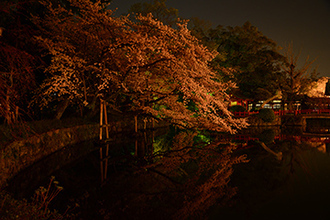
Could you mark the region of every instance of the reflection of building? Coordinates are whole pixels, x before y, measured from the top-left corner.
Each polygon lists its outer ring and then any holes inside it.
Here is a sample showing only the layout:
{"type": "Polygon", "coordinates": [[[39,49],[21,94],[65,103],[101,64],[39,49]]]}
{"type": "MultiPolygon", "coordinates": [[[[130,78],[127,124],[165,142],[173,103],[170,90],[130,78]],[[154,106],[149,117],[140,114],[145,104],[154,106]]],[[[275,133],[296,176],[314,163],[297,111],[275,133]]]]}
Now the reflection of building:
{"type": "Polygon", "coordinates": [[[316,148],[319,152],[325,153],[329,152],[326,150],[330,150],[326,147],[330,144],[329,143],[315,142],[309,142],[309,145],[312,147],[316,148]]]}

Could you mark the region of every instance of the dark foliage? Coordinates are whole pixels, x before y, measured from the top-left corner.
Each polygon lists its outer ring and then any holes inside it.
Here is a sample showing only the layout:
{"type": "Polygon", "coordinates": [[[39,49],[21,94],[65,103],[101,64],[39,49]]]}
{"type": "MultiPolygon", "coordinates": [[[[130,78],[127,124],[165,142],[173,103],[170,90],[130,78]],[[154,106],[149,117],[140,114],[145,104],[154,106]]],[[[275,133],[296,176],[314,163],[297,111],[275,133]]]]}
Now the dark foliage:
{"type": "Polygon", "coordinates": [[[260,109],[259,112],[258,116],[265,122],[273,122],[275,119],[275,114],[273,110],[272,109],[268,109],[262,108],[264,109],[260,109]]]}
{"type": "Polygon", "coordinates": [[[246,110],[247,109],[243,106],[239,105],[234,105],[232,106],[231,106],[229,110],[232,112],[245,112],[246,110]]]}

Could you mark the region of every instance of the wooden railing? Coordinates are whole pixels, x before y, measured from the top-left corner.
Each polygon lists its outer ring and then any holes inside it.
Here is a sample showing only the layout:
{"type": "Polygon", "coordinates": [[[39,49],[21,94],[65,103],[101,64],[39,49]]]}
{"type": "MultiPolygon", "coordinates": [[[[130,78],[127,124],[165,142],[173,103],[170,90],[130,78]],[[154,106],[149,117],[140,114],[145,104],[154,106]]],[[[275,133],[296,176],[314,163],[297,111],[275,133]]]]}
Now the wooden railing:
{"type": "MultiPolygon", "coordinates": [[[[310,114],[330,114],[330,109],[307,109],[303,110],[276,110],[274,111],[275,115],[285,115],[289,114],[293,115],[310,114]]],[[[256,111],[252,111],[250,112],[233,112],[234,116],[237,117],[246,117],[252,115],[258,114],[260,112],[256,111]]]]}
{"type": "Polygon", "coordinates": [[[252,115],[258,114],[260,112],[256,111],[251,111],[249,112],[233,112],[234,116],[237,117],[246,117],[252,115]]]}

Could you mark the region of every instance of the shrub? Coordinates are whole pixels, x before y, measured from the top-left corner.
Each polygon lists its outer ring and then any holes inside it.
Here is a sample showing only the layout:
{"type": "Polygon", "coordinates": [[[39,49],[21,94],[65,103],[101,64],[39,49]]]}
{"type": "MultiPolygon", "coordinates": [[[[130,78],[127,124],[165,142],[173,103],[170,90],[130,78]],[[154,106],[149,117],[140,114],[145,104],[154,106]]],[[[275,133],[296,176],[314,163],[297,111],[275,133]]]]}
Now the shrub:
{"type": "Polygon", "coordinates": [[[245,112],[246,110],[244,106],[238,105],[235,105],[231,106],[229,110],[232,112],[245,112]]]}
{"type": "Polygon", "coordinates": [[[58,186],[58,181],[55,181],[55,177],[52,176],[48,185],[46,188],[42,186],[36,190],[31,202],[29,202],[25,199],[21,200],[17,200],[12,197],[9,193],[3,190],[0,190],[0,212],[1,220],[21,219],[34,220],[53,220],[64,219],[64,215],[66,219],[74,219],[75,215],[73,214],[67,214],[68,211],[72,211],[74,208],[79,206],[78,204],[74,207],[69,210],[69,206],[63,215],[59,214],[56,210],[49,210],[49,204],[58,194],[63,188],[60,186],[58,186]]]}
{"type": "Polygon", "coordinates": [[[271,143],[274,141],[276,133],[274,129],[268,129],[264,130],[261,134],[258,135],[259,140],[264,143],[266,144],[271,143]]]}
{"type": "Polygon", "coordinates": [[[271,109],[263,109],[265,108],[261,109],[260,108],[258,116],[265,122],[273,122],[275,119],[275,114],[273,110],[271,109]]]}
{"type": "Polygon", "coordinates": [[[25,199],[21,200],[17,200],[13,198],[10,194],[4,191],[0,191],[0,202],[1,200],[0,209],[0,215],[2,220],[20,219],[37,220],[46,220],[51,219],[49,220],[58,219],[63,219],[63,216],[58,213],[55,211],[51,211],[47,208],[48,209],[42,209],[39,204],[36,204],[29,202],[25,199]]]}

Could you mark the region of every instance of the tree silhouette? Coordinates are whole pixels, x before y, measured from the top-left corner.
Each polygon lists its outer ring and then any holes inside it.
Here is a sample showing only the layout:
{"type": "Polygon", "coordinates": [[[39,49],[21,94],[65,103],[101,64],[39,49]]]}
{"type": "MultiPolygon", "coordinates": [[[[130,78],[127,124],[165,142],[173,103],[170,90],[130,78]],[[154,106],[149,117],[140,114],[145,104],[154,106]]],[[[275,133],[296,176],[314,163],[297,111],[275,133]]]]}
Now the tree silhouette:
{"type": "Polygon", "coordinates": [[[289,101],[289,109],[293,109],[293,101],[299,99],[298,96],[304,94],[309,87],[310,84],[315,80],[316,76],[316,70],[310,71],[311,66],[316,60],[309,61],[309,57],[307,57],[299,69],[298,61],[300,56],[300,53],[297,55],[294,54],[293,48],[293,44],[289,44],[285,53],[286,61],[281,67],[283,72],[283,76],[281,85],[281,89],[286,100],[289,101]]]}
{"type": "Polygon", "coordinates": [[[206,30],[197,23],[193,27],[194,32],[204,44],[212,48],[216,47],[220,55],[212,62],[213,66],[218,65],[232,68],[236,70],[231,75],[225,76],[230,80],[234,81],[237,85],[239,89],[239,96],[252,99],[267,99],[274,95],[279,88],[277,80],[280,73],[280,64],[284,61],[284,57],[279,52],[279,48],[274,41],[263,35],[258,29],[249,22],[244,23],[242,26],[230,27],[231,26],[226,27],[220,26],[206,30]]]}
{"type": "Polygon", "coordinates": [[[166,4],[166,0],[155,0],[151,3],[147,3],[147,2],[133,4],[130,8],[128,12],[131,13],[141,14],[145,16],[150,13],[154,16],[153,17],[164,23],[166,25],[175,26],[179,17],[178,16],[178,10],[172,7],[167,7],[166,4]]]}

